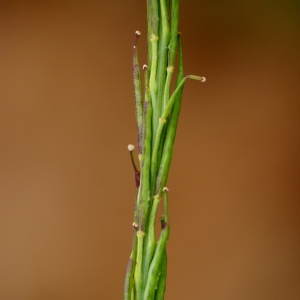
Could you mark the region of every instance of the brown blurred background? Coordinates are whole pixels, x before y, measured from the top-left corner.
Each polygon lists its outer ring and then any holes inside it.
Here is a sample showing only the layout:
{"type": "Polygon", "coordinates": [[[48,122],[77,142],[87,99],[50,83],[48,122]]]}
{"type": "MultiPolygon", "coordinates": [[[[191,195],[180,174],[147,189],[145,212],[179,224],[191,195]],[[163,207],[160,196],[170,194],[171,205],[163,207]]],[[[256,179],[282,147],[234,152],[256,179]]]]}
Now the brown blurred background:
{"type": "MultiPolygon", "coordinates": [[[[0,300],[65,300],[122,299],[123,279],[131,245],[131,226],[133,214],[134,179],[126,146],[136,140],[131,72],[132,41],[135,29],[143,32],[140,41],[141,64],[146,62],[146,1],[0,1],[0,300]]],[[[300,119],[300,84],[300,2],[295,0],[279,1],[202,1],[181,1],[180,31],[183,35],[185,73],[207,76],[206,84],[190,81],[186,83],[174,158],[169,179],[171,234],[168,246],[169,263],[166,299],[245,300],[300,300],[300,186],[299,181],[300,119]]]]}

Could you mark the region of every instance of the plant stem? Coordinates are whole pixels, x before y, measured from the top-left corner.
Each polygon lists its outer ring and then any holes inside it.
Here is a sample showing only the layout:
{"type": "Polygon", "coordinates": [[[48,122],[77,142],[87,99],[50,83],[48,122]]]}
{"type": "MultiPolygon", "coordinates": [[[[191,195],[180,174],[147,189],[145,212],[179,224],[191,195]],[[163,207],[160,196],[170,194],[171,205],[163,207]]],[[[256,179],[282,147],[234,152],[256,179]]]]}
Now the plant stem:
{"type": "Polygon", "coordinates": [[[143,231],[139,230],[138,232],[137,230],[137,238],[138,244],[137,251],[136,266],[134,276],[135,280],[136,294],[136,299],[138,300],[142,300],[143,298],[143,288],[142,290],[143,285],[142,276],[142,269],[143,249],[143,242],[145,234],[143,231]]]}
{"type": "Polygon", "coordinates": [[[136,191],[132,237],[132,248],[126,271],[123,300],[163,300],[166,288],[167,264],[167,258],[166,247],[170,232],[168,212],[168,190],[166,185],[173,154],[173,150],[180,111],[183,88],[187,79],[199,80],[203,83],[206,78],[192,75],[184,76],[183,70],[181,38],[178,34],[179,0],[147,0],[148,38],[148,67],[143,65],[145,90],[143,102],[141,77],[137,51],[137,42],[140,32],[136,31],[133,47],[133,75],[135,106],[138,134],[138,144],[140,169],[138,168],[134,159],[134,145],[129,145],[130,156],[135,176],[136,191]],[[164,215],[161,221],[161,230],[158,242],[155,235],[155,225],[158,208],[162,198],[164,202],[164,215]],[[175,89],[171,90],[172,78],[175,70],[176,48],[178,48],[178,70],[175,89]],[[171,9],[171,19],[169,20],[170,7],[171,9]]]}

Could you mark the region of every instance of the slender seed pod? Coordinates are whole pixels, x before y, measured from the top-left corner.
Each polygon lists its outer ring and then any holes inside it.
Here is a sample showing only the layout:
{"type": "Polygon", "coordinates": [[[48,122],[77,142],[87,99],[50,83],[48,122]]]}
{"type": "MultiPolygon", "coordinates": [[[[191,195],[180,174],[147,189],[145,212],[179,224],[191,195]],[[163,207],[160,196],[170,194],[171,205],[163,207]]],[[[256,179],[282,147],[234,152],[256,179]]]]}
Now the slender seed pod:
{"type": "MultiPolygon", "coordinates": [[[[165,83],[166,75],[166,70],[168,62],[168,49],[170,38],[170,27],[168,17],[169,11],[169,7],[166,0],[160,0],[160,4],[161,30],[161,34],[159,38],[159,54],[158,58],[157,77],[157,112],[153,116],[154,120],[152,121],[157,124],[158,119],[161,115],[163,108],[163,100],[165,83]]],[[[154,134],[157,132],[154,130],[154,134]]]]}
{"type": "Polygon", "coordinates": [[[164,197],[165,217],[164,222],[159,241],[158,241],[154,256],[149,269],[149,273],[146,284],[145,289],[143,300],[154,300],[157,284],[158,282],[162,264],[164,259],[164,255],[166,250],[166,245],[169,237],[170,229],[168,218],[168,190],[164,188],[164,197]]]}
{"type": "Polygon", "coordinates": [[[142,136],[143,111],[142,96],[142,88],[141,81],[140,70],[137,51],[137,45],[138,37],[142,34],[138,31],[136,31],[135,34],[134,42],[133,47],[133,75],[135,103],[135,111],[137,123],[138,133],[138,146],[140,154],[142,151],[142,145],[143,141],[142,136]]]}
{"type": "Polygon", "coordinates": [[[168,48],[168,66],[166,70],[167,72],[166,82],[165,84],[163,98],[163,107],[165,108],[169,99],[170,95],[170,88],[172,76],[174,72],[174,64],[176,55],[177,41],[178,30],[179,8],[179,0],[172,0],[172,11],[171,13],[172,17],[170,38],[168,48]]]}
{"type": "Polygon", "coordinates": [[[171,21],[171,30],[169,47],[168,58],[168,65],[169,67],[173,66],[174,68],[174,63],[176,55],[177,42],[179,17],[179,0],[172,0],[172,4],[171,21]]]}
{"type": "Polygon", "coordinates": [[[148,33],[147,41],[148,45],[148,70],[151,70],[151,65],[152,57],[151,59],[152,53],[152,44],[150,38],[150,37],[152,33],[152,0],[147,0],[147,15],[148,33]]]}
{"type": "Polygon", "coordinates": [[[175,101],[176,100],[178,95],[181,91],[183,87],[186,80],[186,78],[183,78],[180,83],[177,87],[175,91],[173,93],[169,101],[167,106],[164,111],[161,118],[159,120],[159,125],[156,134],[153,148],[152,157],[152,158],[151,181],[154,182],[157,174],[158,168],[158,152],[161,139],[161,136],[163,128],[167,120],[169,114],[175,101]]]}
{"type": "Polygon", "coordinates": [[[133,285],[133,281],[135,269],[136,262],[137,248],[137,238],[136,234],[138,226],[137,221],[137,210],[138,212],[137,203],[138,193],[139,189],[140,177],[140,173],[137,168],[134,158],[134,145],[130,144],[128,146],[128,150],[130,154],[130,157],[135,174],[136,188],[135,198],[134,215],[134,221],[132,225],[132,248],[129,261],[128,261],[126,269],[126,273],[125,277],[124,288],[123,299],[126,300],[131,300],[132,296],[133,285]]]}
{"type": "MultiPolygon", "coordinates": [[[[174,104],[168,125],[168,129],[164,146],[158,174],[155,188],[156,192],[163,187],[166,183],[171,162],[173,154],[173,150],[179,117],[181,105],[182,96],[183,88],[178,95],[177,101],[174,104]],[[164,180],[162,184],[162,176],[164,180]]],[[[184,77],[182,47],[181,39],[181,35],[179,32],[178,37],[178,70],[176,82],[176,86],[177,88],[184,77]]]]}
{"type": "MultiPolygon", "coordinates": [[[[160,164],[159,171],[158,171],[156,184],[155,193],[161,194],[162,189],[166,184],[173,154],[173,150],[175,139],[179,115],[180,111],[181,101],[183,89],[186,79],[192,79],[200,81],[205,82],[206,78],[198,76],[190,75],[183,77],[182,52],[182,47],[180,42],[179,43],[179,71],[177,77],[176,88],[174,92],[169,100],[162,116],[162,118],[166,117],[170,112],[172,108],[172,111],[169,122],[162,157],[160,164]]],[[[155,144],[154,146],[153,155],[155,150],[155,144]]],[[[180,35],[179,36],[179,40],[180,41],[180,35]]]]}
{"type": "Polygon", "coordinates": [[[132,296],[133,281],[135,269],[136,262],[137,248],[137,238],[136,234],[137,228],[137,224],[133,222],[132,227],[133,225],[132,236],[132,251],[126,269],[126,273],[125,277],[124,288],[123,299],[126,300],[131,300],[132,296]]]}
{"type": "Polygon", "coordinates": [[[145,257],[144,255],[143,268],[143,278],[145,282],[147,280],[150,264],[152,260],[154,253],[156,245],[155,234],[155,222],[158,206],[160,202],[161,198],[157,194],[154,198],[150,213],[149,220],[147,228],[147,236],[146,243],[144,249],[145,257]]]}
{"type": "Polygon", "coordinates": [[[141,157],[141,177],[140,196],[138,200],[139,212],[139,228],[141,231],[145,231],[146,224],[147,220],[150,197],[150,189],[151,155],[151,148],[152,126],[152,103],[146,99],[144,106],[144,122],[143,126],[144,130],[144,134],[143,153],[141,157]]]}
{"type": "Polygon", "coordinates": [[[164,300],[164,296],[166,288],[167,267],[167,254],[165,249],[164,254],[164,256],[162,262],[161,270],[157,286],[157,289],[155,295],[155,300],[164,300]]]}
{"type": "MultiPolygon", "coordinates": [[[[149,38],[151,45],[151,63],[147,63],[150,65],[150,74],[149,87],[153,109],[153,115],[156,116],[158,108],[157,95],[156,96],[157,82],[156,78],[157,74],[158,53],[159,29],[159,0],[150,0],[151,2],[150,6],[151,8],[149,19],[150,19],[151,27],[152,32],[149,38]]],[[[153,122],[153,129],[155,133],[157,127],[156,122],[153,122]]],[[[153,117],[153,120],[156,120],[156,117],[153,117]]]]}

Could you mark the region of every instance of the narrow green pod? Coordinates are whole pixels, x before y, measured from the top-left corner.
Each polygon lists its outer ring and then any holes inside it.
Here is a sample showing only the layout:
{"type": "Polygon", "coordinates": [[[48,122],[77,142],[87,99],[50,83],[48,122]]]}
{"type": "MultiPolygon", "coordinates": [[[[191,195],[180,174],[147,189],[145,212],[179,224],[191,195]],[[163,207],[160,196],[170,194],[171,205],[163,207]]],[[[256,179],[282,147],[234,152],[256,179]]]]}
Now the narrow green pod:
{"type": "Polygon", "coordinates": [[[123,299],[126,300],[131,300],[132,297],[131,296],[132,287],[133,277],[134,272],[133,271],[133,266],[134,262],[133,259],[129,259],[126,269],[125,281],[124,284],[123,299]]]}
{"type": "Polygon", "coordinates": [[[158,241],[154,256],[149,269],[149,272],[147,281],[143,298],[143,300],[153,300],[155,295],[156,287],[158,282],[160,271],[160,266],[163,260],[165,250],[169,234],[168,226],[166,226],[166,228],[162,231],[159,242],[158,241]]]}
{"type": "MultiPolygon", "coordinates": [[[[161,118],[159,118],[159,123],[156,134],[153,148],[152,157],[152,159],[151,180],[153,181],[157,174],[158,170],[158,153],[161,140],[162,133],[164,125],[165,125],[170,112],[177,98],[177,97],[183,88],[186,78],[183,78],[180,83],[175,90],[172,95],[168,102],[168,103],[162,114],[161,118]]],[[[155,195],[156,193],[158,191],[155,191],[155,195]]]]}
{"type": "Polygon", "coordinates": [[[153,34],[152,35],[150,39],[151,39],[152,48],[151,63],[151,69],[149,83],[149,89],[151,97],[151,100],[153,108],[153,119],[152,124],[153,128],[152,131],[156,133],[157,125],[157,120],[159,116],[158,111],[159,103],[157,99],[157,93],[156,95],[157,87],[157,79],[156,77],[157,73],[158,53],[158,43],[159,37],[153,34]]]}
{"type": "Polygon", "coordinates": [[[172,76],[174,72],[174,65],[176,54],[177,42],[178,30],[179,8],[179,0],[172,0],[171,24],[171,30],[168,48],[168,62],[166,82],[165,84],[163,98],[163,107],[165,108],[169,99],[170,95],[170,88],[172,76]]]}
{"type": "MultiPolygon", "coordinates": [[[[183,89],[177,94],[177,99],[172,110],[168,124],[168,128],[165,141],[161,160],[158,174],[157,178],[155,191],[157,192],[163,188],[166,184],[171,163],[173,154],[173,150],[176,134],[181,105],[183,89]]],[[[183,63],[182,56],[182,52],[181,35],[178,35],[178,70],[176,82],[176,86],[178,87],[184,77],[183,63]]]]}
{"type": "Polygon", "coordinates": [[[171,21],[171,30],[169,47],[168,58],[168,67],[173,66],[174,68],[174,64],[176,55],[177,41],[178,33],[179,13],[179,0],[172,0],[172,4],[171,21]]]}
{"type": "MultiPolygon", "coordinates": [[[[172,111],[168,125],[168,128],[161,161],[156,184],[155,193],[159,193],[159,192],[166,184],[169,170],[173,154],[173,149],[175,140],[176,132],[180,110],[180,104],[183,90],[186,79],[194,79],[203,82],[207,81],[205,77],[190,75],[183,77],[183,72],[184,71],[179,71],[177,79],[177,86],[175,90],[170,98],[164,111],[161,118],[167,118],[172,109],[172,111]],[[175,103],[179,105],[174,107],[175,103]]],[[[182,70],[182,53],[181,56],[180,61],[181,65],[181,70],[182,70]]],[[[156,144],[154,144],[153,156],[154,154],[156,144]]],[[[158,125],[163,126],[163,123],[158,125]]],[[[156,139],[160,138],[157,135],[156,139]]],[[[181,52],[181,46],[180,49],[181,52]]]]}
{"type": "Polygon", "coordinates": [[[160,274],[155,295],[155,300],[164,300],[164,295],[166,290],[166,286],[167,268],[167,255],[166,251],[165,251],[160,274]]]}
{"type": "Polygon", "coordinates": [[[139,153],[143,152],[142,151],[142,147],[143,139],[142,135],[143,113],[142,92],[141,78],[140,73],[139,61],[138,60],[137,45],[138,37],[142,34],[138,31],[137,31],[136,30],[135,35],[133,47],[133,75],[134,91],[135,107],[135,111],[137,123],[138,135],[138,145],[139,153]]]}
{"type": "Polygon", "coordinates": [[[162,114],[161,119],[167,119],[170,113],[175,102],[178,98],[178,95],[183,92],[182,91],[186,81],[186,79],[190,77],[191,76],[187,76],[183,78],[178,85],[170,98],[162,114]]]}
{"type": "Polygon", "coordinates": [[[134,224],[133,223],[132,242],[132,250],[129,261],[128,261],[126,269],[125,282],[124,281],[123,299],[125,300],[131,300],[132,297],[133,281],[135,271],[137,248],[136,225],[134,224]]]}
{"type": "MultiPolygon", "coordinates": [[[[153,115],[154,119],[153,122],[158,122],[158,118],[160,117],[163,110],[163,100],[165,84],[166,76],[166,70],[168,62],[168,49],[170,38],[170,27],[168,18],[169,10],[169,6],[166,0],[160,0],[160,7],[161,27],[159,39],[159,53],[158,57],[157,78],[157,112],[153,115]]],[[[154,130],[154,134],[156,134],[156,130],[154,130]]]]}
{"type": "Polygon", "coordinates": [[[139,223],[139,230],[145,231],[147,220],[150,198],[150,191],[151,185],[150,187],[151,157],[151,150],[152,128],[152,103],[146,98],[144,105],[144,122],[143,126],[144,130],[144,135],[143,152],[141,156],[141,179],[140,192],[140,196],[138,200],[138,205],[139,213],[138,211],[139,223]]]}
{"type": "Polygon", "coordinates": [[[128,261],[126,269],[126,272],[124,284],[123,297],[124,300],[131,300],[134,295],[132,295],[133,288],[134,286],[133,281],[135,269],[136,262],[137,248],[137,238],[136,234],[138,225],[137,213],[138,211],[137,202],[139,191],[139,187],[140,179],[139,181],[140,174],[137,168],[134,158],[134,146],[132,145],[128,145],[128,149],[130,154],[130,157],[134,171],[135,175],[136,187],[135,197],[134,212],[134,221],[132,225],[132,248],[129,261],[128,261]]]}
{"type": "Polygon", "coordinates": [[[164,90],[163,99],[163,109],[165,109],[167,105],[170,95],[170,89],[172,76],[174,71],[174,67],[172,66],[168,66],[167,69],[167,74],[165,86],[164,90]]]}
{"type": "Polygon", "coordinates": [[[150,12],[147,13],[149,13],[149,17],[151,25],[152,32],[151,34],[158,36],[159,20],[159,0],[149,0],[150,12]]]}
{"type": "MultiPolygon", "coordinates": [[[[161,269],[159,279],[157,285],[157,289],[155,295],[155,300],[164,300],[164,296],[166,289],[167,268],[167,253],[165,248],[164,252],[161,265],[161,269]]],[[[161,218],[161,222],[162,230],[164,229],[165,223],[166,221],[169,227],[168,205],[168,189],[164,187],[164,205],[165,215],[161,218]]]]}
{"type": "Polygon", "coordinates": [[[148,17],[150,21],[150,25],[149,25],[151,29],[151,33],[149,37],[148,38],[151,45],[149,48],[151,48],[151,62],[148,62],[150,73],[150,78],[149,87],[153,109],[153,113],[154,111],[155,113],[157,104],[156,89],[156,75],[157,71],[158,51],[158,45],[159,35],[158,37],[159,31],[159,0],[150,0],[149,7],[150,5],[150,12],[148,12],[148,17]]]}
{"type": "Polygon", "coordinates": [[[154,183],[155,183],[155,179],[157,175],[158,169],[158,153],[161,140],[162,132],[164,126],[167,121],[165,118],[159,118],[159,125],[157,129],[156,136],[154,143],[152,154],[152,158],[151,160],[152,164],[151,173],[151,182],[154,183]]]}
{"type": "Polygon", "coordinates": [[[158,242],[156,247],[154,256],[150,266],[146,285],[143,297],[143,300],[154,300],[154,298],[159,278],[161,270],[161,266],[163,262],[166,249],[166,245],[169,237],[170,229],[168,219],[168,193],[166,188],[164,195],[165,211],[165,218],[159,241],[158,242]]]}
{"type": "Polygon", "coordinates": [[[150,40],[150,37],[152,33],[152,19],[151,21],[152,13],[152,0],[147,0],[147,14],[148,32],[147,42],[148,44],[148,69],[151,70],[151,63],[152,57],[151,59],[152,53],[152,44],[150,40]]]}
{"type": "Polygon", "coordinates": [[[154,198],[151,208],[147,229],[147,235],[145,241],[144,251],[143,270],[143,279],[145,284],[148,276],[148,275],[150,264],[152,260],[155,250],[156,246],[155,231],[155,222],[158,206],[160,202],[161,198],[157,194],[154,198]]]}

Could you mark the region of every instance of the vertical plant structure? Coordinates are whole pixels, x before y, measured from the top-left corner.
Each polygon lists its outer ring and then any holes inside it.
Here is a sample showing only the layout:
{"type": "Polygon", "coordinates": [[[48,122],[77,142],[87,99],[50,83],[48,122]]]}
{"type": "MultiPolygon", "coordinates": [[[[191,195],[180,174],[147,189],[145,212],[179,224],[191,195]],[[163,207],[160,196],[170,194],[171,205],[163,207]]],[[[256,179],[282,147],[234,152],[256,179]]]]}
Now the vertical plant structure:
{"type": "Polygon", "coordinates": [[[136,185],[133,228],[132,233],[132,249],[126,271],[123,300],[163,300],[166,287],[167,263],[166,247],[170,231],[168,211],[168,189],[166,185],[173,154],[173,150],[181,104],[183,88],[187,79],[194,79],[204,83],[205,77],[190,75],[185,76],[183,69],[181,35],[178,31],[179,0],[147,0],[148,38],[148,66],[144,64],[142,76],[138,58],[137,45],[140,32],[136,30],[133,46],[133,74],[136,122],[137,120],[138,139],[137,143],[138,147],[139,169],[134,158],[134,146],[129,144],[128,148],[135,174],[136,185]],[[161,219],[161,231],[158,240],[155,235],[155,224],[158,207],[161,201],[164,206],[164,215],[161,219]],[[177,74],[174,91],[171,90],[171,83],[175,68],[176,57],[177,74]]]}

